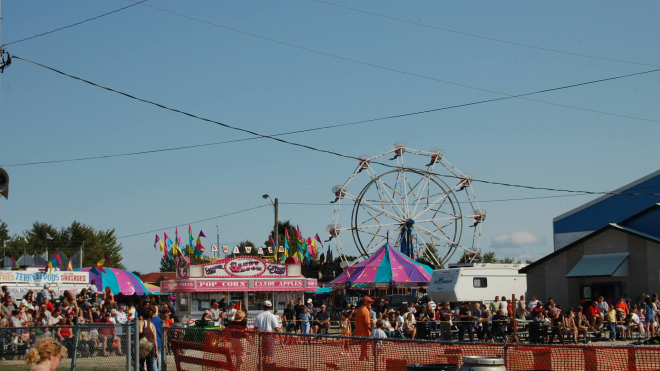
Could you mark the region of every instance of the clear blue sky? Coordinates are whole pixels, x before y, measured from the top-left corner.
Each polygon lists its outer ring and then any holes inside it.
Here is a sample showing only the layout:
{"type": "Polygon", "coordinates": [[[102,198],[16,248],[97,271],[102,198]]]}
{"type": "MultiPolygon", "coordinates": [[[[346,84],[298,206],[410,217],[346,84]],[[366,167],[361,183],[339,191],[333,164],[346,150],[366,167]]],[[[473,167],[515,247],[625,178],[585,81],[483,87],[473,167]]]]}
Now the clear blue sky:
{"type": "MultiPolygon", "coordinates": [[[[8,46],[10,53],[31,59],[107,86],[209,118],[268,134],[404,113],[499,97],[491,94],[368,67],[261,40],[139,5],[106,17],[39,38],[8,46]]],[[[11,178],[10,200],[2,200],[0,216],[19,234],[36,220],[60,227],[77,220],[101,229],[115,228],[120,236],[181,224],[264,204],[261,194],[268,193],[284,202],[324,203],[332,200],[331,187],[346,180],[356,162],[261,139],[205,148],[93,161],[7,168],[11,178]]],[[[505,101],[337,129],[287,136],[291,140],[351,155],[380,154],[398,140],[418,149],[440,148],[459,169],[482,179],[541,186],[608,191],[658,169],[660,125],[514,99],[505,101]]],[[[653,69],[648,67],[554,53],[458,35],[358,13],[309,0],[232,2],[152,0],[148,3],[208,21],[330,53],[445,80],[515,94],[653,69]]],[[[0,164],[71,158],[183,146],[249,137],[243,134],[119,96],[17,60],[1,77],[0,164]]],[[[658,1],[544,2],[336,1],[342,4],[431,25],[555,49],[660,65],[658,1]]],[[[488,212],[481,247],[503,256],[538,258],[552,251],[552,218],[594,197],[573,197],[482,204],[488,212]],[[507,244],[514,232],[523,232],[529,243],[507,244]]],[[[543,94],[535,98],[568,105],[659,120],[660,73],[543,94]]],[[[4,1],[2,5],[2,42],[9,42],[83,20],[131,4],[127,1],[4,1]]],[[[196,232],[202,228],[214,244],[216,224],[220,225],[221,244],[232,246],[244,238],[262,244],[272,227],[272,209],[264,208],[225,218],[192,225],[196,232]]],[[[332,207],[281,205],[280,218],[299,225],[305,235],[322,234],[332,218],[332,207]]],[[[126,267],[144,272],[157,270],[160,256],[153,249],[154,234],[122,239],[126,267]]],[[[475,184],[475,192],[481,200],[555,195],[554,193],[475,184]]]]}

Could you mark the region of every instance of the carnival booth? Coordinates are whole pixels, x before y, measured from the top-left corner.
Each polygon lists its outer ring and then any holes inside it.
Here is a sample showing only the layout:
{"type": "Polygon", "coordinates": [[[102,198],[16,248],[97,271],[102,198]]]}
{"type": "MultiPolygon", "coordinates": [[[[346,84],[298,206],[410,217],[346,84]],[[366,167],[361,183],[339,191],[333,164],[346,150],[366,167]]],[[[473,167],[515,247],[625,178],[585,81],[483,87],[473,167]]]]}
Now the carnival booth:
{"type": "Polygon", "coordinates": [[[325,286],[335,289],[361,289],[365,290],[405,288],[409,289],[414,288],[427,288],[433,273],[432,268],[424,264],[419,263],[406,256],[396,249],[387,244],[385,244],[371,256],[367,260],[346,268],[344,272],[337,278],[325,286]]]}
{"type": "Polygon", "coordinates": [[[46,271],[42,268],[34,267],[30,267],[23,270],[0,270],[0,285],[7,286],[10,293],[16,298],[21,298],[29,291],[33,291],[35,295],[44,288],[44,284],[48,284],[50,289],[54,290],[56,296],[60,296],[66,291],[70,291],[75,294],[79,293],[84,288],[89,287],[89,272],[62,271],[56,270],[46,271]]]}
{"type": "Polygon", "coordinates": [[[297,264],[282,264],[269,262],[252,256],[240,256],[213,261],[207,264],[179,266],[177,280],[161,281],[160,286],[162,292],[177,293],[177,312],[195,316],[200,315],[212,306],[212,302],[224,300],[223,305],[232,302],[237,303],[239,307],[246,308],[249,314],[255,314],[262,311],[262,305],[265,300],[270,300],[281,313],[291,299],[296,300],[304,296],[304,291],[317,290],[317,280],[305,278],[301,273],[301,266],[297,264]]]}

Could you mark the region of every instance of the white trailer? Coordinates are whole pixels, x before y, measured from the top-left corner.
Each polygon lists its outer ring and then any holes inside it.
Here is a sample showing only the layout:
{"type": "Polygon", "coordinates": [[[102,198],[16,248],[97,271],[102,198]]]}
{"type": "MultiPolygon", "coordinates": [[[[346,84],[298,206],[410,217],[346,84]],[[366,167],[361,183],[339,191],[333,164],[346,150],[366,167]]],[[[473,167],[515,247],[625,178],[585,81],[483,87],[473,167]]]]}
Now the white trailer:
{"type": "Polygon", "coordinates": [[[527,288],[526,281],[526,275],[517,272],[527,264],[493,264],[489,263],[477,264],[471,263],[467,264],[450,264],[448,269],[434,270],[427,294],[437,303],[444,302],[456,303],[460,302],[481,303],[488,304],[497,296],[504,296],[509,300],[513,294],[517,298],[526,293],[527,288]]]}

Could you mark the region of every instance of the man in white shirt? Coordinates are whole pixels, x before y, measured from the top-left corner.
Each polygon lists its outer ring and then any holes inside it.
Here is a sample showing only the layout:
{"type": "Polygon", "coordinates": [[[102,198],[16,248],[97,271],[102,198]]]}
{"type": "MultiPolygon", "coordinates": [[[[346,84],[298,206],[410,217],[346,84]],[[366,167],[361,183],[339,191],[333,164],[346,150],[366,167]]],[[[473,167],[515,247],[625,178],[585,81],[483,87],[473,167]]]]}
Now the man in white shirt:
{"type": "Polygon", "coordinates": [[[235,308],[235,303],[233,302],[232,301],[229,305],[228,309],[225,312],[225,324],[229,324],[230,322],[234,321],[235,315],[237,311],[235,308]]]}
{"type": "Polygon", "coordinates": [[[531,300],[530,301],[527,308],[531,313],[532,309],[536,308],[538,302],[537,297],[536,295],[533,295],[531,300]]]}
{"type": "Polygon", "coordinates": [[[279,324],[278,318],[271,312],[272,308],[272,304],[270,300],[265,300],[263,306],[264,311],[255,317],[254,324],[254,328],[255,328],[262,332],[267,332],[263,336],[263,347],[264,363],[272,363],[274,355],[274,350],[275,346],[273,337],[269,334],[275,331],[280,332],[282,330],[279,324]]]}

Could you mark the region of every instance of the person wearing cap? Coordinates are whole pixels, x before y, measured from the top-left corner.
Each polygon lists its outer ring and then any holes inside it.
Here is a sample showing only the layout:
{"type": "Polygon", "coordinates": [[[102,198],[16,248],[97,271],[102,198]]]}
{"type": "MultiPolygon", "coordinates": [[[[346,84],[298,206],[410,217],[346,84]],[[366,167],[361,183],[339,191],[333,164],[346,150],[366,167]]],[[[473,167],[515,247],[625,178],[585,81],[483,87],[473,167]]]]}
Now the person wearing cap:
{"type": "MultiPolygon", "coordinates": [[[[371,307],[374,300],[367,296],[365,296],[363,300],[362,304],[355,314],[355,327],[354,336],[370,337],[372,328],[373,328],[371,318],[371,307]]],[[[359,360],[362,361],[369,361],[369,355],[368,342],[361,342],[361,350],[359,360]]]]}
{"type": "Polygon", "coordinates": [[[226,325],[228,324],[235,319],[235,315],[237,311],[237,309],[235,309],[235,302],[230,302],[228,308],[225,312],[224,320],[226,325]]]}
{"type": "Polygon", "coordinates": [[[217,301],[213,301],[212,306],[212,307],[210,310],[213,320],[215,321],[219,320],[221,312],[221,311],[219,307],[219,303],[217,301]]]}
{"type": "Polygon", "coordinates": [[[263,337],[263,354],[265,363],[272,363],[275,347],[273,337],[269,334],[275,331],[281,332],[281,329],[278,318],[271,312],[272,308],[272,304],[270,300],[265,300],[263,304],[263,312],[256,316],[254,322],[254,328],[262,332],[266,333],[263,337]]]}
{"type": "Polygon", "coordinates": [[[52,299],[52,293],[54,293],[54,290],[50,289],[50,287],[49,283],[45,283],[43,286],[43,290],[38,294],[37,300],[39,304],[43,303],[45,299],[52,299]]]}

